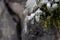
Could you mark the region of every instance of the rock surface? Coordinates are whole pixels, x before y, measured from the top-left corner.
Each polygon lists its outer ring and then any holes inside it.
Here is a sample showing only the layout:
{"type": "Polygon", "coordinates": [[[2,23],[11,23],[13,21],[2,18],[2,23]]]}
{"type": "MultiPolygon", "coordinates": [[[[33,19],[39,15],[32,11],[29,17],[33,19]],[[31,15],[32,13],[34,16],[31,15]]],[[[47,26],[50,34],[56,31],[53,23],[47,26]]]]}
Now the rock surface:
{"type": "Polygon", "coordinates": [[[7,10],[4,4],[3,0],[1,0],[0,3],[0,40],[19,40],[17,38],[16,25],[16,24],[13,20],[11,16],[7,10]]]}

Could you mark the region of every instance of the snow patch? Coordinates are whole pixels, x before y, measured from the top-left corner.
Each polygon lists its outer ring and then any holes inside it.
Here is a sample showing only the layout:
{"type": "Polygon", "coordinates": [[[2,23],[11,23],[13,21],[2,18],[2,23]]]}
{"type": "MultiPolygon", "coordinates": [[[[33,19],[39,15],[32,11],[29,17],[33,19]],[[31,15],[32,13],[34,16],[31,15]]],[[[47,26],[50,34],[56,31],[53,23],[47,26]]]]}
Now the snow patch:
{"type": "Polygon", "coordinates": [[[54,0],[55,2],[59,2],[60,0],[54,0]]]}
{"type": "Polygon", "coordinates": [[[31,24],[34,24],[34,19],[32,19],[31,22],[31,24]]]}
{"type": "Polygon", "coordinates": [[[26,7],[29,11],[30,13],[33,12],[33,11],[37,6],[36,0],[27,0],[25,8],[26,7]]]}
{"type": "Polygon", "coordinates": [[[31,20],[35,15],[35,13],[33,13],[29,16],[27,16],[28,20],[31,20]]]}
{"type": "Polygon", "coordinates": [[[49,1],[46,6],[47,6],[47,9],[50,9],[51,7],[51,3],[49,1]]]}
{"type": "Polygon", "coordinates": [[[39,19],[40,15],[37,15],[35,16],[36,22],[39,22],[39,19]]]}
{"type": "Polygon", "coordinates": [[[41,0],[42,1],[40,3],[44,4],[48,3],[48,0],[41,0]]]}
{"type": "Polygon", "coordinates": [[[56,9],[58,4],[56,3],[55,2],[52,6],[53,9],[56,9]]]}
{"type": "Polygon", "coordinates": [[[42,13],[42,9],[41,11],[39,7],[35,13],[37,14],[41,14],[42,13]]]}

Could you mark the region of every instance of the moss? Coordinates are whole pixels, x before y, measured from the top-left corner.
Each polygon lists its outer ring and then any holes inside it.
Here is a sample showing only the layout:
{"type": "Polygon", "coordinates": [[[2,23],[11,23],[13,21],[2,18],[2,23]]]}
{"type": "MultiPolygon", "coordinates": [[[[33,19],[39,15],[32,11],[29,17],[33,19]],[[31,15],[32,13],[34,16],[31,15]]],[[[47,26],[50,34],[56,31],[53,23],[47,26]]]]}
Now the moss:
{"type": "Polygon", "coordinates": [[[59,3],[57,9],[52,10],[54,11],[50,10],[47,10],[46,6],[44,4],[41,9],[44,13],[45,11],[45,15],[41,14],[40,17],[40,21],[38,22],[45,23],[43,27],[45,28],[43,29],[49,28],[47,27],[51,25],[49,24],[53,24],[57,27],[55,28],[60,28],[60,5],[59,3]],[[51,17],[51,15],[52,15],[52,16],[51,17]]]}
{"type": "MultiPolygon", "coordinates": [[[[44,14],[43,12],[40,16],[40,20],[37,24],[36,22],[33,26],[32,25],[33,29],[37,26],[41,27],[38,25],[41,25],[44,31],[45,31],[50,28],[50,26],[51,24],[55,26],[56,28],[60,28],[60,5],[59,3],[57,8],[53,10],[49,10],[47,9],[45,4],[41,7],[43,8],[39,8],[44,12],[46,13],[44,14]]],[[[52,27],[53,27],[53,26],[52,25],[52,27]]]]}

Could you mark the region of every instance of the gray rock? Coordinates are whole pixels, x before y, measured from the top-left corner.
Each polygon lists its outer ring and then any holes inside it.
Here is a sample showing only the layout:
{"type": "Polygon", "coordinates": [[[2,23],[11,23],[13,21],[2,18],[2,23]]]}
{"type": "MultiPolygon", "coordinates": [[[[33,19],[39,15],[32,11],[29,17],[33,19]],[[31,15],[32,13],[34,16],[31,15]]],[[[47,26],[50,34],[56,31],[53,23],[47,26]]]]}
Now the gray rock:
{"type": "Polygon", "coordinates": [[[0,15],[3,11],[3,9],[1,5],[0,6],[0,15]]]}
{"type": "Polygon", "coordinates": [[[11,16],[8,12],[5,6],[4,7],[4,2],[2,1],[0,1],[0,40],[18,40],[17,37],[16,28],[16,24],[13,20],[11,16]],[[4,10],[4,11],[3,12],[3,10],[4,10]]]}

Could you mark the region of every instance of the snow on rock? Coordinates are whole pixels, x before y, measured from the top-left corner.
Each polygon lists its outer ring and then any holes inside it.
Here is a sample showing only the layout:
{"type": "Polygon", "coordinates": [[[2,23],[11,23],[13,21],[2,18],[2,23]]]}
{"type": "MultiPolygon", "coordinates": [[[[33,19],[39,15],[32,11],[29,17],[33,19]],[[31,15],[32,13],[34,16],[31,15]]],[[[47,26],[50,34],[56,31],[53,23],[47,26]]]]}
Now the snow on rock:
{"type": "Polygon", "coordinates": [[[42,12],[39,7],[35,13],[36,14],[35,17],[37,23],[39,20],[40,15],[42,12]]]}
{"type": "Polygon", "coordinates": [[[28,15],[25,18],[27,18],[28,21],[31,20],[34,16],[36,16],[36,18],[39,20],[38,18],[39,18],[40,15],[43,12],[38,8],[38,10],[35,13],[33,13],[29,16],[28,15]],[[39,15],[39,16],[36,16],[36,15],[39,15]],[[38,18],[37,17],[38,17],[38,18]]]}
{"type": "Polygon", "coordinates": [[[24,30],[23,28],[24,33],[27,33],[27,20],[25,20],[24,23],[24,30]]]}
{"type": "Polygon", "coordinates": [[[58,7],[56,6],[59,4],[55,3],[52,5],[53,10],[54,9],[58,7]]]}
{"type": "MultiPolygon", "coordinates": [[[[40,18],[40,14],[44,12],[42,10],[40,10],[40,8],[37,9],[34,13],[32,13],[34,9],[35,10],[36,7],[38,6],[36,2],[36,0],[27,0],[26,5],[25,7],[27,8],[23,11],[23,13],[25,15],[25,20],[24,20],[24,31],[27,32],[27,24],[31,20],[31,24],[34,24],[34,19],[33,19],[35,15],[36,22],[39,22],[40,19],[39,19],[40,18]],[[28,12],[32,14],[30,16],[28,16],[28,12]]],[[[40,0],[40,3],[41,5],[46,4],[47,9],[53,8],[54,9],[57,8],[57,6],[58,4],[57,3],[54,3],[54,4],[53,3],[51,8],[51,2],[48,1],[48,0],[40,0]]],[[[58,2],[59,0],[54,0],[55,2],[58,2]]],[[[53,1],[53,0],[52,0],[53,1]]],[[[40,7],[40,6],[39,6],[40,7]]]]}
{"type": "Polygon", "coordinates": [[[47,6],[47,9],[50,9],[51,7],[51,3],[49,1],[46,6],[47,6]]]}
{"type": "Polygon", "coordinates": [[[25,17],[28,13],[28,10],[26,8],[23,12],[23,14],[25,17]]]}
{"type": "Polygon", "coordinates": [[[42,9],[41,11],[40,8],[38,8],[35,13],[35,18],[37,23],[39,20],[40,14],[42,13],[42,9]]]}
{"type": "Polygon", "coordinates": [[[27,16],[28,20],[31,20],[35,15],[35,13],[33,13],[29,16],[27,16]]]}
{"type": "Polygon", "coordinates": [[[59,2],[60,0],[54,0],[55,2],[59,2]]]}
{"type": "Polygon", "coordinates": [[[39,2],[38,5],[39,8],[41,8],[43,4],[39,2]]]}
{"type": "Polygon", "coordinates": [[[37,14],[41,14],[42,13],[42,9],[41,11],[39,7],[35,13],[37,14]]]}
{"type": "MultiPolygon", "coordinates": [[[[32,13],[29,17],[28,14],[25,18],[24,23],[24,30],[23,28],[24,33],[27,33],[27,24],[29,21],[30,20],[35,16],[35,13],[32,13]]],[[[32,22],[33,22],[33,21],[32,20],[32,22]]]]}
{"type": "Polygon", "coordinates": [[[32,19],[31,22],[31,24],[34,24],[34,19],[32,19]]]}
{"type": "Polygon", "coordinates": [[[45,4],[49,1],[47,0],[41,0],[41,2],[39,3],[45,4]]]}
{"type": "Polygon", "coordinates": [[[39,19],[40,15],[37,15],[35,16],[36,22],[39,22],[39,19]]]}
{"type": "Polygon", "coordinates": [[[27,15],[24,20],[24,27],[23,32],[26,33],[27,33],[27,24],[28,20],[27,15]]]}
{"type": "Polygon", "coordinates": [[[37,6],[36,0],[27,0],[25,8],[26,7],[29,11],[29,13],[33,12],[33,11],[37,6]]]}

